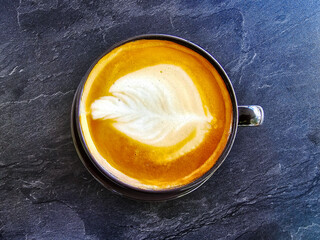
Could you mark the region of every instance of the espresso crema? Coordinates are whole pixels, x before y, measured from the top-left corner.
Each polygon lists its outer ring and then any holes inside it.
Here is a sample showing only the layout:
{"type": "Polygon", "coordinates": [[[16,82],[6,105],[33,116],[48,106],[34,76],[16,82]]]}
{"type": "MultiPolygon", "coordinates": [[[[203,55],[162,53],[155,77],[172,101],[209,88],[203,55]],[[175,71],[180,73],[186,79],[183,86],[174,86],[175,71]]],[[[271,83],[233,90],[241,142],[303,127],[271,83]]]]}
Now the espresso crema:
{"type": "Polygon", "coordinates": [[[182,186],[191,182],[205,173],[214,165],[226,145],[231,127],[232,111],[232,106],[228,91],[221,77],[213,66],[203,57],[190,49],[170,41],[158,40],[138,40],[119,46],[100,59],[89,74],[81,95],[80,110],[80,125],[83,137],[90,153],[99,165],[120,181],[137,188],[148,189],[168,189],[182,186]]]}

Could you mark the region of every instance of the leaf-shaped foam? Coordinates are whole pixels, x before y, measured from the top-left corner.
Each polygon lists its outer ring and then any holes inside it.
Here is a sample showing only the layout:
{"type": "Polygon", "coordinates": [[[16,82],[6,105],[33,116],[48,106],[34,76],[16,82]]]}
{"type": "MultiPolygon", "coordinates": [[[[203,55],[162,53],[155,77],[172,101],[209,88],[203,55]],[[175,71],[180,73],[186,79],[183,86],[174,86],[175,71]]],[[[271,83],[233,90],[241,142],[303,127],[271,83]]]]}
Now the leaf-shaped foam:
{"type": "Polygon", "coordinates": [[[111,119],[114,127],[129,137],[142,143],[158,147],[168,147],[173,146],[183,141],[187,142],[179,149],[180,155],[185,153],[198,146],[211,126],[212,116],[204,109],[199,92],[189,75],[181,68],[177,66],[166,64],[162,64],[144,68],[128,74],[118,79],[109,90],[111,96],[105,96],[93,102],[91,106],[92,119],[111,119]]]}

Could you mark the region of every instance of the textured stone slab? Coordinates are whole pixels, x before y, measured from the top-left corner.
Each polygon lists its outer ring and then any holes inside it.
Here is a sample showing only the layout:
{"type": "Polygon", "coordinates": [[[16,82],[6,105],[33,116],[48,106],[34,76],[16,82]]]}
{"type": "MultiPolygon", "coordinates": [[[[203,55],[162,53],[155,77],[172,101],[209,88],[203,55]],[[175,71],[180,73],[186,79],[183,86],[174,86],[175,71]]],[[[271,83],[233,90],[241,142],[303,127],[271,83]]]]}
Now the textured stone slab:
{"type": "Polygon", "coordinates": [[[53,1],[14,1],[0,2],[0,239],[248,239],[318,239],[320,235],[320,188],[319,184],[320,144],[320,3],[316,1],[163,1],[79,1],[75,0],[53,1]],[[87,172],[77,156],[72,143],[69,124],[71,103],[76,87],[91,64],[102,52],[120,40],[142,33],[166,33],[183,37],[196,43],[208,50],[224,66],[234,85],[239,104],[258,104],[264,107],[266,117],[265,124],[258,128],[241,128],[231,153],[223,165],[207,183],[193,193],[177,200],[160,203],[146,203],[129,200],[116,196],[102,187],[87,172]]]}

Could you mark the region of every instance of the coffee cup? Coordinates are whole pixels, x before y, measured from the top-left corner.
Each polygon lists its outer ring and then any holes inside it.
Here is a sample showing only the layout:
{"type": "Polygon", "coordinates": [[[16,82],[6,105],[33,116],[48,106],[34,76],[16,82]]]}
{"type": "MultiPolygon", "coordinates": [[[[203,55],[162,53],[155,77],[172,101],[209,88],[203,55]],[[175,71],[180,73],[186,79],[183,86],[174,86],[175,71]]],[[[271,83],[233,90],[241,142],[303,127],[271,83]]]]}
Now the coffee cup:
{"type": "Polygon", "coordinates": [[[224,161],[232,147],[239,126],[258,126],[262,124],[264,116],[262,107],[255,105],[238,106],[233,87],[223,68],[210,54],[200,47],[182,38],[160,34],[150,34],[133,37],[114,45],[93,63],[80,83],[74,98],[71,115],[71,127],[74,144],[80,159],[91,174],[104,186],[114,192],[130,198],[151,201],[169,200],[182,196],[196,189],[209,179],[224,161]]]}

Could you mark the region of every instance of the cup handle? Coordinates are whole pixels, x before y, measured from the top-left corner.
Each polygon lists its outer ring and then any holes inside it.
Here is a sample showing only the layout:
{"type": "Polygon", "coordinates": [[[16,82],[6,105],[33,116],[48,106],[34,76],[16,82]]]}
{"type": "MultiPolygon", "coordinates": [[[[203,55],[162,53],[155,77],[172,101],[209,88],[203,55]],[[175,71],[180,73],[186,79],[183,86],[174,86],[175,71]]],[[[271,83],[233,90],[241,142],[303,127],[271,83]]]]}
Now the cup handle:
{"type": "Polygon", "coordinates": [[[264,112],[262,107],[257,105],[246,105],[244,106],[238,106],[239,119],[238,124],[240,126],[258,126],[262,124],[264,120],[264,112]]]}

